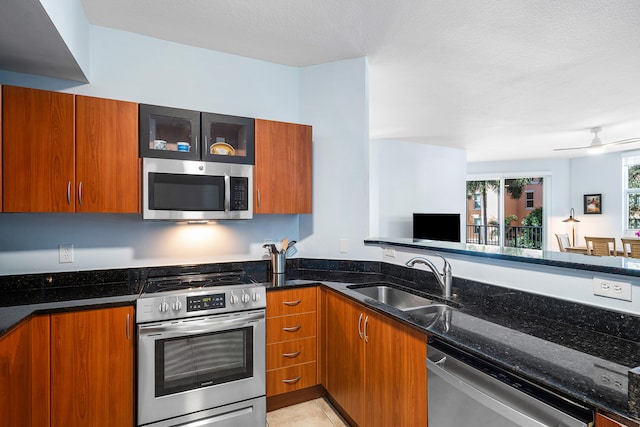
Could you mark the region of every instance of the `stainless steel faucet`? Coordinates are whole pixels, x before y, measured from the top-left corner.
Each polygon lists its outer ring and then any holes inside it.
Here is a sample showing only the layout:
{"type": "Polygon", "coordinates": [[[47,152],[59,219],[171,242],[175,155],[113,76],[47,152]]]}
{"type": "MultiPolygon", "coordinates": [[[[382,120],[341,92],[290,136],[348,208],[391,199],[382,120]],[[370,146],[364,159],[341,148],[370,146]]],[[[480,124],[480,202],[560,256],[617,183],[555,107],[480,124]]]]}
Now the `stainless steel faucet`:
{"type": "Polygon", "coordinates": [[[404,264],[409,267],[413,267],[419,263],[427,265],[432,271],[436,277],[436,278],[445,298],[450,298],[452,294],[452,273],[450,263],[441,255],[435,252],[432,254],[439,256],[444,262],[442,273],[440,273],[437,267],[428,259],[421,257],[415,257],[408,261],[404,264]]]}

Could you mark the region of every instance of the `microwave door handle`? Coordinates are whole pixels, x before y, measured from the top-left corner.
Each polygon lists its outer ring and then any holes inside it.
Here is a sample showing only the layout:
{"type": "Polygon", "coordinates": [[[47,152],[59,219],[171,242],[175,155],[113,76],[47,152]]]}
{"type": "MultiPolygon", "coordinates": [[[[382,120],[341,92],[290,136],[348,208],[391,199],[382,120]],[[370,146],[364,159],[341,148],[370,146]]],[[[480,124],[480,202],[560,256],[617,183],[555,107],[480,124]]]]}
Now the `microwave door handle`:
{"type": "Polygon", "coordinates": [[[230,192],[231,191],[230,178],[229,176],[225,174],[224,179],[225,190],[224,193],[224,211],[228,213],[231,209],[230,208],[230,201],[231,197],[230,192]]]}

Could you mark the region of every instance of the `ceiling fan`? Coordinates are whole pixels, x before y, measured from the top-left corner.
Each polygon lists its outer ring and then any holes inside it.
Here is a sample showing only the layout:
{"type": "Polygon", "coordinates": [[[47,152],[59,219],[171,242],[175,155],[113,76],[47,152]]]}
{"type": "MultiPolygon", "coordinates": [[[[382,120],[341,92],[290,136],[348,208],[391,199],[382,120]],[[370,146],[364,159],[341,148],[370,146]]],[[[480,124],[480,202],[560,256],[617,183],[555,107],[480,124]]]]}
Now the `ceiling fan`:
{"type": "Polygon", "coordinates": [[[590,129],[594,135],[591,144],[587,146],[564,148],[557,148],[553,150],[556,151],[581,150],[587,149],[590,154],[594,154],[601,153],[605,148],[609,146],[627,144],[636,142],[640,142],[640,137],[633,138],[603,143],[597,134],[602,131],[601,127],[594,127],[590,129]]]}

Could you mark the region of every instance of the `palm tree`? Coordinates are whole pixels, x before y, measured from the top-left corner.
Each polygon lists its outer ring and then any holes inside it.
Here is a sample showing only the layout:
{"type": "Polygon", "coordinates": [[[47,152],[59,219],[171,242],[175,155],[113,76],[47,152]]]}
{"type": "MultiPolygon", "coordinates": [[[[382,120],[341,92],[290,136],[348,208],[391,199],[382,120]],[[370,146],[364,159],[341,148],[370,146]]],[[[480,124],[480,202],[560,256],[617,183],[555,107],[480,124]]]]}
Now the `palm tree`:
{"type": "Polygon", "coordinates": [[[483,233],[480,233],[481,241],[478,243],[486,243],[487,239],[487,191],[493,191],[499,194],[500,190],[500,180],[486,180],[484,181],[467,181],[466,186],[467,199],[473,199],[475,194],[480,193],[482,198],[481,203],[482,214],[481,217],[481,222],[483,233]]]}

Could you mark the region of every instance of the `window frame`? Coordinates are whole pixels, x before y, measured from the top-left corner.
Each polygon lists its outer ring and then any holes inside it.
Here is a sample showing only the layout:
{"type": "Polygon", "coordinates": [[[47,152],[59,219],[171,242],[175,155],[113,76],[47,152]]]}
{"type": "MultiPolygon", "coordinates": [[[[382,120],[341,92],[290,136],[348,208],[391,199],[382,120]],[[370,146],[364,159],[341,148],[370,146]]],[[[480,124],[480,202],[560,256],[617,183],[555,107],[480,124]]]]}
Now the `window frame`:
{"type": "Polygon", "coordinates": [[[640,218],[636,228],[631,228],[629,223],[630,219],[629,210],[630,209],[629,202],[630,196],[633,195],[640,197],[640,186],[637,188],[629,188],[629,168],[635,166],[640,166],[640,155],[636,152],[635,155],[623,156],[622,163],[622,183],[624,211],[623,216],[623,230],[627,233],[632,233],[640,230],[640,218]]]}
{"type": "Polygon", "coordinates": [[[533,190],[525,190],[525,209],[527,210],[531,210],[535,209],[535,191],[533,190]],[[531,199],[528,198],[529,195],[531,195],[531,199]],[[531,202],[531,206],[529,206],[529,202],[531,202]]]}

